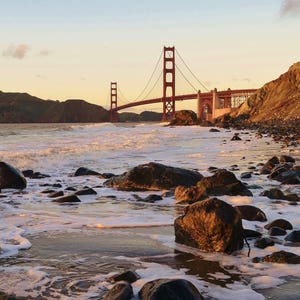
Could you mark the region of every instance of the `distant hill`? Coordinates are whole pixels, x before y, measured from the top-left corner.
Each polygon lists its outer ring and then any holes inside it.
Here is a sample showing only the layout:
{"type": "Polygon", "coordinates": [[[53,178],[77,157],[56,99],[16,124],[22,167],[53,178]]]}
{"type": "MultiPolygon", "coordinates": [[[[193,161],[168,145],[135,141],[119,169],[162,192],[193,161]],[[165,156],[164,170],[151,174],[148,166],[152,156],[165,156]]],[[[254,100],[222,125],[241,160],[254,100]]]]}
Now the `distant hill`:
{"type": "Polygon", "coordinates": [[[230,114],[230,118],[241,118],[246,120],[249,122],[270,122],[279,121],[288,122],[300,119],[300,61],[291,66],[287,72],[283,74],[278,78],[266,84],[261,88],[245,102],[235,111],[230,114]]]}
{"type": "Polygon", "coordinates": [[[162,113],[160,113],[149,111],[145,111],[139,114],[130,112],[125,112],[119,113],[119,121],[122,122],[160,122],[162,119],[162,113]]]}
{"type": "Polygon", "coordinates": [[[0,91],[0,123],[43,123],[86,122],[109,122],[109,112],[102,107],[97,105],[91,104],[83,100],[68,100],[64,102],[49,100],[44,100],[30,95],[26,93],[5,93],[0,91]]]}

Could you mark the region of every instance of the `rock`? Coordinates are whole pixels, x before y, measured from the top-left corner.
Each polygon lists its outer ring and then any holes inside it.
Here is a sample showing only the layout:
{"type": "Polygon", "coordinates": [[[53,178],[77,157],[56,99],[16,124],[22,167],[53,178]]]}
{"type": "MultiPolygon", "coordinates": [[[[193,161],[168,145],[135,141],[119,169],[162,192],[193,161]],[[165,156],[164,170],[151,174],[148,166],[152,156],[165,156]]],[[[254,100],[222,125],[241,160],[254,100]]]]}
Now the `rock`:
{"type": "Polygon", "coordinates": [[[293,231],[285,237],[285,240],[291,242],[295,243],[299,243],[300,241],[300,230],[295,230],[293,231]]]}
{"type": "Polygon", "coordinates": [[[285,163],[283,162],[288,162],[295,163],[295,159],[293,157],[286,155],[281,155],[279,159],[280,162],[285,163]]]}
{"type": "Polygon", "coordinates": [[[243,140],[239,137],[239,133],[235,133],[233,137],[232,136],[231,141],[240,141],[243,140]]]}
{"type": "Polygon", "coordinates": [[[239,205],[241,206],[237,206],[233,207],[240,213],[242,219],[244,219],[250,221],[258,221],[263,222],[267,221],[267,219],[265,213],[260,209],[254,206],[248,205],[239,205]]]}
{"type": "Polygon", "coordinates": [[[140,277],[136,272],[129,270],[122,273],[114,275],[108,278],[108,281],[111,282],[125,281],[129,283],[132,283],[140,279],[140,277]]]}
{"type": "Polygon", "coordinates": [[[260,172],[262,174],[270,174],[273,168],[278,164],[279,164],[279,160],[278,157],[274,156],[265,163],[260,172]]]}
{"type": "Polygon", "coordinates": [[[261,237],[262,235],[261,233],[254,230],[248,229],[244,229],[243,231],[245,239],[246,238],[254,238],[261,237]]]}
{"type": "Polygon", "coordinates": [[[47,189],[40,192],[43,194],[51,194],[56,192],[58,192],[52,189],[47,189]]]}
{"type": "Polygon", "coordinates": [[[122,282],[115,284],[105,295],[103,299],[106,300],[130,300],[133,296],[133,290],[131,285],[127,282],[122,282]]]}
{"type": "Polygon", "coordinates": [[[104,185],[111,187],[117,188],[121,190],[137,191],[150,190],[161,190],[174,188],[179,185],[190,186],[196,185],[196,183],[204,177],[201,174],[195,171],[188,170],[180,168],[176,168],[157,163],[151,162],[150,163],[141,165],[135,167],[129,171],[121,175],[113,177],[105,182],[104,185]]]}
{"type": "Polygon", "coordinates": [[[54,198],[64,196],[64,192],[62,191],[59,191],[51,193],[47,196],[50,198],[54,198]]]}
{"type": "Polygon", "coordinates": [[[152,194],[151,194],[144,198],[142,198],[139,196],[135,194],[133,195],[137,201],[152,203],[156,203],[155,202],[163,200],[163,199],[160,195],[152,194]]]}
{"type": "Polygon", "coordinates": [[[289,172],[292,167],[293,166],[289,163],[281,163],[276,166],[271,170],[271,174],[267,177],[273,180],[282,181],[286,179],[287,173],[287,172],[290,173],[292,172],[289,172]]]}
{"type": "Polygon", "coordinates": [[[219,168],[211,166],[207,169],[207,170],[212,173],[215,173],[218,169],[219,171],[219,168]]]}
{"type": "Polygon", "coordinates": [[[272,188],[272,189],[264,191],[260,194],[260,196],[264,196],[269,198],[270,199],[283,199],[285,198],[284,194],[281,190],[276,188],[272,188]]]}
{"type": "Polygon", "coordinates": [[[255,257],[254,262],[261,262],[259,261],[266,262],[274,263],[287,264],[300,264],[300,256],[297,255],[293,253],[284,251],[278,251],[264,257],[260,258],[256,258],[255,257]]]}
{"type": "Polygon", "coordinates": [[[241,179],[248,179],[252,177],[252,173],[250,172],[245,172],[241,174],[241,179]]]}
{"type": "Polygon", "coordinates": [[[24,177],[29,177],[30,178],[34,173],[34,171],[32,170],[23,170],[22,173],[24,177]]]}
{"type": "Polygon", "coordinates": [[[215,128],[210,128],[209,132],[220,132],[220,130],[215,128]]]}
{"type": "Polygon", "coordinates": [[[284,196],[284,200],[290,201],[292,202],[296,202],[300,201],[300,197],[296,194],[287,194],[284,196]]]}
{"type": "Polygon", "coordinates": [[[57,188],[62,188],[62,185],[59,183],[55,183],[57,184],[53,184],[52,187],[57,188]]]}
{"type": "Polygon", "coordinates": [[[243,247],[243,233],[242,222],[239,213],[229,204],[216,198],[212,198],[191,204],[187,207],[184,215],[179,217],[175,221],[175,242],[198,248],[205,251],[212,252],[223,252],[230,253],[243,247]]]}
{"type": "Polygon", "coordinates": [[[268,230],[273,227],[278,227],[285,230],[289,230],[293,229],[293,228],[292,224],[288,221],[284,219],[277,219],[265,225],[264,228],[268,230]]]}
{"type": "Polygon", "coordinates": [[[268,232],[269,235],[272,236],[281,236],[286,235],[287,232],[285,232],[287,231],[279,227],[271,227],[268,232]]]}
{"type": "Polygon", "coordinates": [[[81,202],[79,198],[74,194],[70,194],[72,195],[68,195],[54,200],[52,200],[52,202],[63,203],[81,202]]]}
{"type": "Polygon", "coordinates": [[[198,188],[197,186],[186,187],[184,186],[177,186],[175,190],[175,194],[174,195],[177,202],[184,203],[188,203],[190,204],[198,201],[207,198],[207,193],[206,195],[205,189],[198,188]]]}
{"type": "Polygon", "coordinates": [[[75,195],[96,195],[97,193],[94,189],[90,188],[86,188],[75,192],[75,195]]]}
{"type": "Polygon", "coordinates": [[[254,242],[254,246],[261,249],[264,249],[269,246],[273,246],[275,244],[273,240],[267,237],[263,237],[263,238],[258,239],[254,242]]]}
{"type": "Polygon", "coordinates": [[[101,174],[97,172],[84,167],[81,167],[79,168],[75,171],[74,176],[82,176],[97,175],[101,175],[101,174]]]}
{"type": "Polygon", "coordinates": [[[186,126],[195,125],[199,125],[199,121],[197,117],[196,113],[191,110],[180,110],[182,111],[178,111],[175,113],[175,117],[169,124],[169,126],[186,126]]]}
{"type": "Polygon", "coordinates": [[[65,190],[70,191],[76,191],[76,188],[74,187],[68,187],[66,188],[65,189],[65,190]]]}
{"type": "Polygon", "coordinates": [[[2,189],[6,189],[10,188],[15,189],[25,189],[27,185],[26,179],[25,178],[21,172],[12,166],[4,162],[0,162],[0,190],[2,189]]]}
{"type": "Polygon", "coordinates": [[[35,172],[29,177],[32,179],[42,179],[51,177],[50,175],[41,173],[39,172],[35,172]]]}
{"type": "Polygon", "coordinates": [[[202,180],[197,183],[197,187],[202,190],[206,191],[206,194],[215,196],[222,195],[233,195],[248,196],[252,196],[252,192],[249,190],[247,188],[242,182],[237,179],[233,173],[224,169],[218,169],[213,176],[203,178],[202,180]]]}
{"type": "Polygon", "coordinates": [[[183,279],[157,279],[146,283],[139,292],[139,299],[142,300],[200,300],[204,299],[194,285],[188,281],[183,279]]]}
{"type": "Polygon", "coordinates": [[[117,175],[114,174],[112,173],[102,173],[102,175],[101,173],[99,177],[104,179],[108,179],[113,177],[117,175]]]}
{"type": "Polygon", "coordinates": [[[163,192],[161,196],[164,197],[173,197],[174,195],[174,190],[172,189],[171,191],[167,191],[163,192]]]}

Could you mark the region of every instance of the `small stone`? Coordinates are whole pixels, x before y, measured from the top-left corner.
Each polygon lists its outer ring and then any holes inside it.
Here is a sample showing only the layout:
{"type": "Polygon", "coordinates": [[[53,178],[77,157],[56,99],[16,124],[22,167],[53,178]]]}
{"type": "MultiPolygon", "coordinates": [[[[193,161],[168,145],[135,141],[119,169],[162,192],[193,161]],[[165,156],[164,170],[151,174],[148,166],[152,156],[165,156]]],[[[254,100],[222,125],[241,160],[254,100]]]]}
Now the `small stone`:
{"type": "Polygon", "coordinates": [[[101,175],[101,174],[97,172],[84,167],[81,167],[77,169],[74,174],[75,178],[77,176],[86,176],[97,175],[101,175]]]}
{"type": "Polygon", "coordinates": [[[284,219],[277,219],[265,225],[264,228],[268,230],[273,227],[277,227],[281,228],[285,230],[289,230],[293,229],[293,228],[292,224],[288,221],[284,219]]]}
{"type": "Polygon", "coordinates": [[[300,241],[300,230],[295,230],[293,231],[285,237],[285,240],[291,242],[295,243],[299,243],[300,241]]]}
{"type": "Polygon", "coordinates": [[[108,278],[108,281],[111,282],[125,281],[129,283],[132,283],[140,279],[140,277],[136,272],[129,270],[122,273],[114,275],[108,278]]]}
{"type": "Polygon", "coordinates": [[[94,189],[90,188],[86,188],[75,192],[75,195],[96,195],[97,193],[94,189]]]}
{"type": "Polygon", "coordinates": [[[64,196],[64,192],[62,191],[59,191],[51,193],[47,196],[50,198],[54,198],[64,196]]]}
{"type": "Polygon", "coordinates": [[[269,235],[272,236],[281,236],[286,235],[287,232],[285,232],[287,231],[279,227],[271,227],[268,232],[269,235]]]}
{"type": "Polygon", "coordinates": [[[254,246],[261,249],[264,249],[269,246],[273,246],[275,244],[273,240],[267,237],[263,237],[263,238],[258,239],[254,242],[254,246]]]}
{"type": "Polygon", "coordinates": [[[241,179],[248,179],[252,177],[252,173],[250,172],[245,172],[241,174],[241,179]]]}
{"type": "Polygon", "coordinates": [[[244,219],[250,221],[258,221],[263,222],[267,221],[267,219],[265,213],[260,209],[254,206],[248,205],[239,205],[241,206],[236,206],[234,207],[240,214],[243,220],[244,219]]]}
{"type": "Polygon", "coordinates": [[[81,202],[79,198],[76,195],[72,194],[73,195],[69,195],[53,200],[52,201],[52,202],[63,203],[81,202]]]}

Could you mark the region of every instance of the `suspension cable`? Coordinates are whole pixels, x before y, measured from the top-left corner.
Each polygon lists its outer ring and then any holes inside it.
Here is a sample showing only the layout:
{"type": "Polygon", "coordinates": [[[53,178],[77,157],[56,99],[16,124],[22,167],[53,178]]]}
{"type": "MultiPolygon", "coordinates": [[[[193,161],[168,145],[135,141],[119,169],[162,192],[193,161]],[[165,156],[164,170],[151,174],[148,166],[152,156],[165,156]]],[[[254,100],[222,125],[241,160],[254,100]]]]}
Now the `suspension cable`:
{"type": "MultiPolygon", "coordinates": [[[[131,101],[133,102],[137,101],[141,97],[148,87],[157,69],[162,58],[163,52],[162,50],[159,57],[159,60],[158,58],[157,62],[151,75],[148,80],[147,84],[146,85],[142,91],[140,93],[135,99],[135,100],[131,101]]],[[[149,94],[148,92],[147,97],[149,94]]],[[[153,87],[151,90],[152,91],[153,87]]]]}
{"type": "Polygon", "coordinates": [[[142,100],[145,100],[154,89],[161,78],[163,73],[162,70],[158,78],[155,82],[152,88],[151,89],[145,96],[142,100]]]}
{"type": "Polygon", "coordinates": [[[176,69],[177,69],[189,85],[197,92],[198,90],[187,78],[180,69],[177,65],[176,63],[175,65],[176,69]]]}
{"type": "Polygon", "coordinates": [[[176,53],[181,60],[185,66],[189,71],[192,75],[203,88],[207,91],[209,91],[209,90],[196,76],[189,67],[183,59],[177,50],[178,49],[175,49],[176,53]]]}
{"type": "Polygon", "coordinates": [[[124,96],[124,94],[120,88],[119,85],[117,87],[118,91],[121,96],[121,100],[123,97],[123,102],[128,103],[131,101],[128,101],[127,97],[124,96]]]}

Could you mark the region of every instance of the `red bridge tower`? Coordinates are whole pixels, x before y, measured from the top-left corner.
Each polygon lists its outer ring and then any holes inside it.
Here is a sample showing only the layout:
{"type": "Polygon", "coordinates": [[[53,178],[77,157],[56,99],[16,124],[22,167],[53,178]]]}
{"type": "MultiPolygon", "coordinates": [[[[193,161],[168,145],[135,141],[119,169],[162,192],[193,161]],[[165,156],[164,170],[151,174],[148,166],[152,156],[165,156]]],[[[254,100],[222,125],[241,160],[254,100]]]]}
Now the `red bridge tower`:
{"type": "Polygon", "coordinates": [[[118,122],[118,113],[119,112],[115,111],[112,110],[117,108],[117,82],[111,82],[110,89],[110,95],[111,102],[110,113],[110,122],[118,122]]]}
{"type": "Polygon", "coordinates": [[[163,73],[163,100],[162,98],[163,104],[163,121],[169,120],[175,117],[175,47],[164,47],[163,73]],[[170,95],[169,93],[170,90],[170,95]]]}

